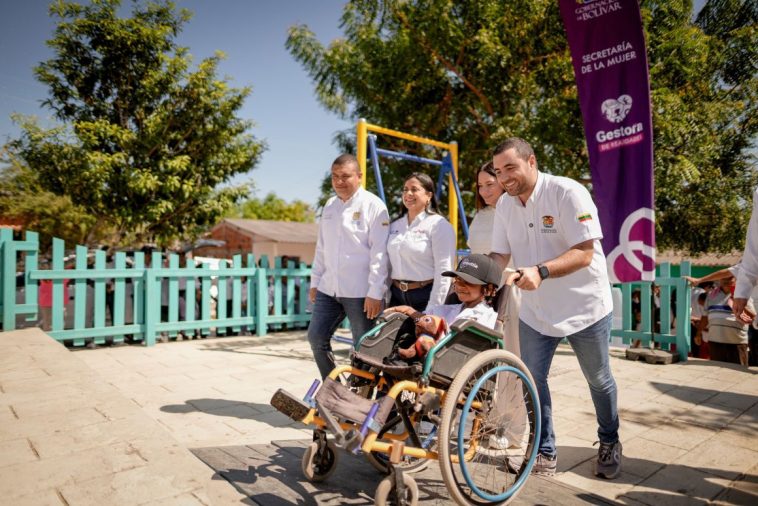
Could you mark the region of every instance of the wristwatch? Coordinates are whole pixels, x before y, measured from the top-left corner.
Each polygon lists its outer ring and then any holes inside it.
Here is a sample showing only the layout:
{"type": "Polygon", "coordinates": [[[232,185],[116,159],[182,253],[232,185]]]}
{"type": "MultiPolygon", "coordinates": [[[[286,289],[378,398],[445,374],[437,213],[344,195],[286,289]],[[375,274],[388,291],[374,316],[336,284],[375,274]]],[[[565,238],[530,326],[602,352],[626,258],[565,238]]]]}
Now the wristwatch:
{"type": "Polygon", "coordinates": [[[546,279],[550,276],[550,272],[546,266],[542,264],[538,264],[537,267],[539,275],[541,279],[542,280],[546,279]]]}

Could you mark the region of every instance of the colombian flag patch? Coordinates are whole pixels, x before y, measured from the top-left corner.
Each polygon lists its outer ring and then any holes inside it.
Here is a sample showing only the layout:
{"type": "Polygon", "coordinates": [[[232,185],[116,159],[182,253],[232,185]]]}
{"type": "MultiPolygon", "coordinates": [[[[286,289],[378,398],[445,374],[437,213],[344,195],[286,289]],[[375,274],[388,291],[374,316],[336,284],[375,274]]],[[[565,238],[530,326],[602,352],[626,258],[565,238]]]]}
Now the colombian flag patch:
{"type": "Polygon", "coordinates": [[[592,220],[592,215],[589,213],[582,213],[577,216],[577,220],[581,223],[592,220]]]}

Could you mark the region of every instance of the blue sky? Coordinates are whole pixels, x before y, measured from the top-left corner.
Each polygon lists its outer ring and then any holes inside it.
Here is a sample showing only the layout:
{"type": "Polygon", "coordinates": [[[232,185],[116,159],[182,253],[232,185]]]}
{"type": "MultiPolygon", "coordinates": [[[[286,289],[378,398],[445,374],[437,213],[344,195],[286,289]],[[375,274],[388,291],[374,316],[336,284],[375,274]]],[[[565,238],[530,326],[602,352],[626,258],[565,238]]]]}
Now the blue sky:
{"type": "MultiPolygon", "coordinates": [[[[222,49],[228,57],[221,65],[219,75],[230,77],[230,83],[235,87],[249,86],[253,89],[239,115],[256,123],[251,133],[267,142],[268,148],[258,166],[240,180],[254,180],[259,198],[272,191],[288,201],[300,199],[314,205],[318,197],[321,179],[329,169],[331,162],[339,153],[332,136],[339,130],[353,129],[354,125],[326,112],[317,102],[310,78],[284,47],[288,27],[304,22],[324,44],[340,36],[339,21],[345,1],[324,0],[176,0],[177,7],[189,9],[195,14],[178,39],[181,45],[188,47],[196,62],[222,49]]],[[[44,42],[52,36],[55,24],[48,14],[48,0],[0,0],[0,143],[18,135],[19,130],[9,118],[12,112],[38,116],[44,126],[53,124],[48,110],[40,108],[40,102],[47,97],[47,88],[35,80],[32,67],[53,55],[44,42]]],[[[129,8],[131,2],[127,0],[122,4],[129,8]]]]}
{"type": "MultiPolygon", "coordinates": [[[[253,135],[267,142],[268,148],[258,166],[236,182],[254,180],[259,198],[272,191],[288,201],[300,199],[314,205],[318,197],[321,179],[329,169],[331,161],[339,154],[333,142],[336,131],[354,128],[354,124],[339,119],[326,111],[317,103],[309,76],[284,48],[287,30],[293,24],[306,23],[325,44],[341,35],[339,22],[344,0],[176,0],[177,7],[191,10],[195,14],[180,36],[179,43],[189,48],[196,62],[220,49],[228,55],[220,67],[220,75],[229,77],[233,86],[252,86],[253,90],[240,113],[241,117],[254,120],[253,135]]],[[[52,36],[55,20],[47,15],[49,0],[0,0],[0,143],[18,135],[19,130],[10,120],[12,112],[38,116],[43,124],[52,125],[49,112],[39,106],[47,96],[47,89],[34,79],[32,68],[52,55],[45,43],[52,36]]],[[[706,0],[694,0],[697,12],[706,0]]]]}

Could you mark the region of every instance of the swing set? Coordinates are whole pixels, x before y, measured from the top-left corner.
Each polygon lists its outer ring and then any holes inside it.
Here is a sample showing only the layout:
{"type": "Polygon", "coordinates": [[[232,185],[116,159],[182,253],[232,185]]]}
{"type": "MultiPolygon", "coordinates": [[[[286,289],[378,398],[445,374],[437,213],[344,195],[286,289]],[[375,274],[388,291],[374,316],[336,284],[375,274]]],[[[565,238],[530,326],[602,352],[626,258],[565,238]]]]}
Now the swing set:
{"type": "Polygon", "coordinates": [[[367,123],[365,119],[360,119],[357,124],[357,157],[362,174],[362,186],[366,188],[367,174],[367,158],[371,159],[375,179],[379,196],[386,205],[386,200],[379,163],[379,156],[407,161],[439,167],[435,196],[440,202],[445,175],[448,179],[448,187],[455,190],[448,193],[449,221],[458,237],[458,230],[459,218],[465,239],[468,239],[468,225],[462,201],[457,177],[458,171],[458,146],[455,141],[446,143],[390,129],[367,123]],[[445,150],[441,160],[427,158],[403,152],[384,149],[377,147],[377,134],[389,136],[414,142],[419,144],[431,146],[445,150]]]}

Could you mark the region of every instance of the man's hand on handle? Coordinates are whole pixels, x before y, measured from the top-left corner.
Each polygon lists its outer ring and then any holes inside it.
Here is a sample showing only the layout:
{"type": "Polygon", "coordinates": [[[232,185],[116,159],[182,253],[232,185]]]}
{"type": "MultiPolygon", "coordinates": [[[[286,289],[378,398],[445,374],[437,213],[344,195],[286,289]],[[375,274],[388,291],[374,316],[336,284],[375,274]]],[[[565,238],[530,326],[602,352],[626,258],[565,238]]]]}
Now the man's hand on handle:
{"type": "Polygon", "coordinates": [[[532,267],[527,267],[519,269],[516,272],[517,277],[513,280],[516,286],[524,290],[535,290],[540,286],[542,279],[539,274],[538,267],[534,266],[532,267]]]}

